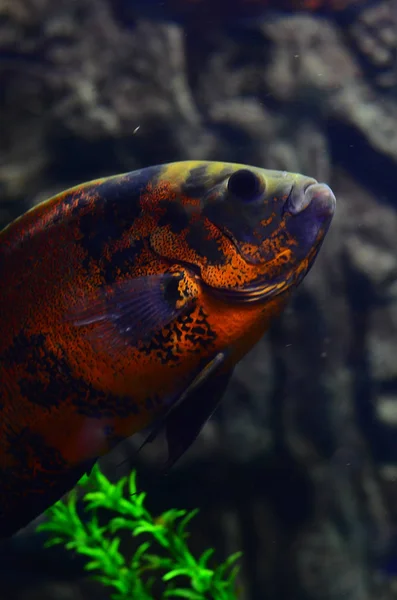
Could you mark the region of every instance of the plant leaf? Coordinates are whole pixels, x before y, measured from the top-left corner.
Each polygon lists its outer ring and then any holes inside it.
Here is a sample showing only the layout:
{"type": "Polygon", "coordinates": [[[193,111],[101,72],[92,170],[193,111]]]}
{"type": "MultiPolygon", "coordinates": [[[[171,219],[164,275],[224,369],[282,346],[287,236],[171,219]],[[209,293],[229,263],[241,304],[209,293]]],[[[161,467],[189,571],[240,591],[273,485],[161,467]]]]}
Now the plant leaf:
{"type": "Polygon", "coordinates": [[[199,509],[194,509],[186,514],[186,516],[182,519],[178,525],[177,530],[178,536],[179,534],[182,538],[186,535],[185,530],[188,523],[199,513],[199,509]]]}
{"type": "Polygon", "coordinates": [[[213,548],[210,548],[203,552],[203,553],[200,558],[199,557],[198,564],[202,567],[206,567],[208,561],[215,551],[213,548]]]}
{"type": "Polygon", "coordinates": [[[173,597],[184,598],[187,600],[206,600],[203,595],[190,589],[177,588],[172,590],[167,590],[164,595],[164,596],[168,598],[173,597]]]}
{"type": "Polygon", "coordinates": [[[177,568],[172,570],[167,573],[162,577],[163,581],[168,581],[176,577],[182,576],[191,577],[192,574],[189,568],[183,567],[185,568],[177,568]]]}
{"type": "MultiPolygon", "coordinates": [[[[112,600],[154,600],[150,590],[160,577],[167,586],[162,598],[183,598],[190,600],[235,600],[234,583],[239,567],[235,563],[242,553],[236,553],[228,558],[213,571],[207,565],[215,550],[209,547],[197,560],[191,553],[186,541],[188,536],[187,525],[198,513],[197,509],[189,512],[173,508],[154,518],[144,506],[146,496],[144,492],[137,493],[136,471],[114,483],[108,480],[96,464],[91,473],[89,490],[83,491],[84,510],[88,518],[81,520],[77,510],[78,491],[73,490],[67,499],[57,503],[47,511],[47,522],[40,524],[37,530],[49,532],[50,538],[44,545],[63,544],[66,548],[86,557],[85,570],[91,572],[90,577],[113,589],[112,600]],[[120,529],[130,531],[134,537],[143,534],[152,538],[138,545],[131,559],[127,559],[120,550],[121,540],[115,533],[120,529]],[[97,514],[97,509],[107,509],[109,516],[104,526],[100,524],[97,514]],[[180,576],[191,582],[186,587],[174,587],[174,580],[180,576]],[[161,547],[162,553],[158,555],[148,550],[156,543],[161,547]]],[[[88,479],[81,478],[79,485],[83,485],[88,479]]]]}

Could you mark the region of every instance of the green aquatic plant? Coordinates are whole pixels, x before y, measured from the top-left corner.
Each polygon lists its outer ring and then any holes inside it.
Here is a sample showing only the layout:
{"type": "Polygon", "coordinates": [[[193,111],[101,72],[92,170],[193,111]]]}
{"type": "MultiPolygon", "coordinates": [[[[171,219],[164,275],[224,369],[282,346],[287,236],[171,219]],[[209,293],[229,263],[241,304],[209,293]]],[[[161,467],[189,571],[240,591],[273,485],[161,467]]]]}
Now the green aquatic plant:
{"type": "Polygon", "coordinates": [[[83,522],[77,511],[78,489],[73,490],[66,500],[60,501],[46,511],[47,521],[39,525],[37,530],[49,532],[50,537],[45,546],[62,544],[69,549],[87,557],[86,570],[92,572],[93,578],[114,589],[111,597],[115,600],[153,600],[153,586],[160,578],[163,582],[161,598],[183,598],[187,600],[236,600],[236,577],[238,570],[237,561],[242,553],[234,553],[223,563],[213,568],[209,565],[214,549],[208,549],[198,559],[193,556],[187,544],[188,532],[186,527],[199,510],[190,511],[171,509],[156,517],[151,515],[144,505],[146,493],[137,491],[135,471],[113,484],[104,475],[96,464],[89,478],[85,477],[79,482],[79,488],[83,487],[84,512],[89,516],[83,522]],[[121,539],[117,534],[123,530],[135,537],[143,535],[145,539],[129,559],[120,551],[121,539]],[[101,524],[98,512],[104,509],[110,513],[105,524],[101,524]]]}

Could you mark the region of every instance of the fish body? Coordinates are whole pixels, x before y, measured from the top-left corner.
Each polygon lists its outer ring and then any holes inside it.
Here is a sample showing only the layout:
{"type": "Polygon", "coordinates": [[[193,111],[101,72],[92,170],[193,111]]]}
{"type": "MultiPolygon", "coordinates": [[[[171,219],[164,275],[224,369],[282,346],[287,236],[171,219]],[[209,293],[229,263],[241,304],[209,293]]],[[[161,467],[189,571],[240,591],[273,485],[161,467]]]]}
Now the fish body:
{"type": "Polygon", "coordinates": [[[264,333],[312,265],[334,214],[335,198],[329,187],[305,176],[227,163],[191,161],[156,166],[79,185],[31,209],[0,232],[0,330],[0,538],[13,534],[71,489],[89,466],[123,439],[151,425],[165,425],[171,465],[190,445],[218,403],[234,367],[264,333]]]}

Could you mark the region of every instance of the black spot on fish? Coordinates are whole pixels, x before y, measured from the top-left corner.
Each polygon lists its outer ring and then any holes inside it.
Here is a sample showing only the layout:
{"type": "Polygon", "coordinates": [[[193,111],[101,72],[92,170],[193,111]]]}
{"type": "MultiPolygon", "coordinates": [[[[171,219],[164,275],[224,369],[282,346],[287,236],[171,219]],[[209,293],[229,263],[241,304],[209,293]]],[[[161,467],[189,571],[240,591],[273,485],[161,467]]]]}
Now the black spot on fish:
{"type": "Polygon", "coordinates": [[[71,402],[79,414],[91,417],[127,417],[133,414],[139,414],[139,407],[131,396],[118,396],[103,392],[82,379],[74,377],[66,358],[59,354],[53,353],[46,345],[44,336],[36,336],[28,337],[21,334],[14,341],[13,346],[1,356],[3,364],[14,368],[22,375],[18,382],[22,395],[30,402],[49,410],[54,407],[71,402]]]}
{"type": "Polygon", "coordinates": [[[84,235],[80,243],[87,252],[87,260],[83,267],[88,268],[91,259],[98,263],[103,255],[105,246],[112,241],[120,239],[126,228],[130,226],[140,213],[139,200],[139,194],[136,194],[131,203],[128,217],[120,208],[117,202],[117,198],[107,199],[103,199],[95,212],[84,215],[80,220],[80,231],[84,235]]]}
{"type": "Polygon", "coordinates": [[[206,331],[204,327],[200,326],[196,326],[192,328],[192,333],[195,335],[200,336],[204,336],[206,333],[206,331]]]}
{"type": "Polygon", "coordinates": [[[98,185],[95,191],[99,196],[96,202],[95,210],[81,217],[79,225],[83,237],[80,243],[87,252],[87,258],[83,267],[88,268],[91,259],[97,262],[101,259],[105,246],[111,242],[120,239],[125,230],[132,227],[136,219],[141,213],[140,199],[143,192],[150,182],[155,184],[163,168],[158,166],[130,173],[121,178],[109,179],[98,185]]]}
{"type": "Polygon", "coordinates": [[[1,359],[2,363],[5,368],[15,367],[17,365],[23,365],[24,371],[34,375],[35,371],[32,364],[35,360],[40,360],[41,353],[45,343],[45,336],[41,334],[33,335],[29,336],[22,331],[17,335],[15,336],[12,343],[7,350],[3,352],[1,359]]]}
{"type": "Polygon", "coordinates": [[[105,263],[104,258],[101,262],[103,276],[106,284],[112,284],[120,273],[127,273],[133,265],[137,256],[142,252],[145,246],[145,240],[133,240],[130,247],[114,252],[109,260],[105,263]]]}
{"type": "Polygon", "coordinates": [[[189,245],[199,256],[207,258],[211,264],[224,264],[226,259],[216,240],[208,237],[208,233],[203,222],[197,222],[190,227],[187,235],[186,240],[189,245]]]}
{"type": "Polygon", "coordinates": [[[195,168],[190,171],[189,175],[186,180],[182,187],[182,193],[188,197],[193,198],[199,198],[206,194],[208,190],[210,180],[208,174],[208,168],[204,165],[195,168]]]}
{"type": "Polygon", "coordinates": [[[166,285],[164,291],[164,298],[170,305],[174,310],[174,308],[179,300],[183,299],[179,290],[179,284],[181,280],[181,277],[175,277],[172,277],[166,285]]]}
{"type": "Polygon", "coordinates": [[[161,201],[160,204],[160,208],[165,209],[164,215],[159,219],[159,227],[170,225],[170,228],[173,233],[178,234],[189,225],[189,216],[185,206],[183,206],[181,202],[177,201],[161,201]]]}
{"type": "Polygon", "coordinates": [[[216,334],[211,328],[201,307],[198,315],[194,319],[192,315],[196,309],[193,307],[162,330],[153,335],[151,339],[144,343],[138,348],[141,352],[147,355],[155,353],[163,365],[167,364],[171,366],[179,362],[180,358],[186,351],[184,344],[182,342],[184,339],[190,341],[193,347],[189,351],[195,354],[199,354],[211,348],[216,339],[216,334]]]}

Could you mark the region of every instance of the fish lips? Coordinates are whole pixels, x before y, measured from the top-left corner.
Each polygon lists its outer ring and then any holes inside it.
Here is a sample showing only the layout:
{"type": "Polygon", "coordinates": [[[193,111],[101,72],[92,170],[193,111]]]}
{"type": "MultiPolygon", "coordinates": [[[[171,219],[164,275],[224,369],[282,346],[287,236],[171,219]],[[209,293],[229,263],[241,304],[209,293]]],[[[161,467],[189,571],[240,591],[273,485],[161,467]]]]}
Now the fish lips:
{"type": "Polygon", "coordinates": [[[310,206],[315,210],[318,215],[320,221],[328,219],[331,220],[335,211],[336,205],[336,199],[334,194],[330,187],[326,183],[311,182],[302,189],[293,187],[284,207],[284,211],[296,216],[301,213],[310,206]]]}
{"type": "Polygon", "coordinates": [[[313,182],[300,189],[294,188],[291,193],[285,204],[284,209],[286,220],[286,229],[291,237],[297,242],[294,252],[295,256],[298,261],[306,258],[316,246],[320,246],[330,225],[336,209],[336,199],[334,194],[330,187],[324,183],[313,182]]]}

